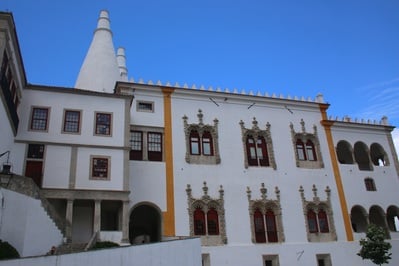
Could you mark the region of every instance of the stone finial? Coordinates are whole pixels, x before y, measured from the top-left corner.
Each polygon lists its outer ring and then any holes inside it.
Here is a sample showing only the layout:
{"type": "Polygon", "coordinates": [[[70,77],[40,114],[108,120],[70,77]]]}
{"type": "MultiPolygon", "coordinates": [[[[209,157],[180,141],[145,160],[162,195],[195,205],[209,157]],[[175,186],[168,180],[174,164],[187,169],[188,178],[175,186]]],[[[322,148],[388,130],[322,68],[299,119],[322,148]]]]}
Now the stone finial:
{"type": "Polygon", "coordinates": [[[302,184],[299,189],[299,190],[302,200],[305,200],[304,191],[302,184]]]}
{"type": "Polygon", "coordinates": [[[318,93],[316,97],[316,102],[319,103],[324,103],[324,100],[323,95],[324,94],[318,93]]]}
{"type": "Polygon", "coordinates": [[[121,80],[123,81],[127,81],[128,79],[128,73],[126,65],[125,49],[123,47],[119,47],[117,50],[117,60],[120,73],[121,80]]]}
{"type": "Polygon", "coordinates": [[[199,121],[199,124],[202,125],[203,125],[203,116],[201,108],[200,110],[199,108],[197,116],[199,121]]]}
{"type": "Polygon", "coordinates": [[[276,185],[275,190],[275,192],[277,200],[280,201],[280,191],[278,187],[276,185]]]}
{"type": "Polygon", "coordinates": [[[265,200],[267,199],[267,189],[265,188],[265,184],[263,183],[261,183],[261,189],[260,187],[261,197],[264,201],[265,200]]]}
{"type": "Polygon", "coordinates": [[[252,129],[255,130],[259,130],[258,123],[255,117],[253,117],[253,121],[252,122],[253,125],[252,129]]]}
{"type": "Polygon", "coordinates": [[[205,196],[208,196],[208,189],[207,184],[204,180],[203,185],[203,191],[205,196]]]}
{"type": "Polygon", "coordinates": [[[247,195],[249,202],[251,199],[251,191],[248,185],[247,190],[247,195]]]}
{"type": "Polygon", "coordinates": [[[223,201],[224,195],[224,190],[222,185],[220,185],[219,191],[220,199],[222,199],[223,201]]]}
{"type": "Polygon", "coordinates": [[[304,134],[306,132],[305,123],[303,119],[302,118],[300,122],[302,131],[304,134]]]}
{"type": "Polygon", "coordinates": [[[383,116],[381,119],[381,124],[384,125],[389,125],[388,121],[388,117],[387,116],[383,116]]]}
{"type": "Polygon", "coordinates": [[[189,198],[191,198],[192,194],[192,190],[190,184],[187,184],[186,192],[189,198]]]}

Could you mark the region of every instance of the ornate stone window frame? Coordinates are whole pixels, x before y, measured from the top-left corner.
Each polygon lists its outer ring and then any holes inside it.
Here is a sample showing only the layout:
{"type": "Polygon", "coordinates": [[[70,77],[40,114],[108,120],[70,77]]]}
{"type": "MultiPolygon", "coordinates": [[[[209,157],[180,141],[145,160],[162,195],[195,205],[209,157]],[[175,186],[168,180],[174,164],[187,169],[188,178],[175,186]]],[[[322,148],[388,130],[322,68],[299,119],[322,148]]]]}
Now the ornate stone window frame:
{"type": "Polygon", "coordinates": [[[203,116],[202,111],[200,108],[197,115],[199,123],[195,124],[188,124],[188,118],[185,114],[183,117],[184,127],[186,146],[186,152],[185,159],[187,163],[194,164],[220,164],[221,160],[219,151],[218,136],[218,122],[219,122],[216,118],[213,120],[214,124],[212,125],[203,123],[203,116]],[[190,134],[193,130],[197,131],[201,139],[204,132],[209,132],[211,135],[213,143],[213,155],[203,155],[202,153],[198,155],[194,155],[190,153],[190,134]]]}
{"type": "Polygon", "coordinates": [[[188,209],[190,232],[190,236],[196,236],[194,233],[194,212],[199,206],[206,214],[209,209],[213,208],[217,211],[218,215],[219,225],[219,235],[210,235],[206,234],[200,236],[201,240],[201,244],[204,246],[215,246],[227,244],[226,228],[225,227],[226,223],[225,222],[224,196],[224,191],[222,186],[220,186],[219,193],[219,198],[211,198],[208,194],[208,188],[206,183],[204,181],[202,191],[203,189],[203,196],[199,198],[193,198],[191,186],[188,183],[187,186],[186,191],[188,199],[188,209]]]}
{"type": "Polygon", "coordinates": [[[336,231],[334,223],[332,207],[330,198],[331,192],[330,188],[327,186],[325,190],[327,197],[324,201],[320,200],[317,194],[317,189],[314,183],[312,188],[313,194],[313,199],[309,201],[306,200],[303,187],[301,185],[299,190],[302,202],[305,222],[308,241],[311,242],[321,242],[336,241],[337,239],[336,231]],[[329,231],[324,233],[319,231],[314,233],[310,233],[309,226],[307,220],[307,214],[309,210],[313,210],[317,215],[320,209],[322,209],[326,212],[328,221],[329,231]]]}
{"type": "Polygon", "coordinates": [[[324,163],[322,157],[320,146],[319,137],[318,139],[317,129],[316,125],[313,125],[313,133],[306,132],[305,123],[303,119],[301,119],[301,132],[297,132],[295,131],[293,123],[290,123],[291,134],[294,153],[295,154],[296,166],[302,168],[308,168],[313,169],[324,168],[324,163]],[[298,139],[302,140],[303,144],[310,140],[313,142],[315,151],[317,157],[315,161],[305,160],[300,160],[297,151],[296,144],[298,139]]]}
{"type": "Polygon", "coordinates": [[[276,186],[275,189],[276,200],[268,199],[267,194],[267,190],[265,187],[264,183],[261,183],[260,193],[261,195],[261,199],[251,199],[252,193],[249,187],[247,187],[247,194],[249,205],[249,214],[251,229],[252,236],[251,237],[252,242],[256,244],[268,244],[281,243],[285,241],[285,237],[283,227],[282,218],[282,214],[280,200],[280,190],[276,186]],[[253,216],[256,209],[259,209],[262,213],[263,217],[268,209],[272,210],[274,214],[276,219],[276,223],[278,240],[277,242],[270,242],[266,239],[266,243],[257,243],[255,237],[255,228],[253,216]]]}
{"type": "Polygon", "coordinates": [[[247,146],[246,144],[247,138],[250,134],[254,139],[256,139],[260,136],[261,136],[265,139],[266,143],[267,151],[269,158],[269,166],[257,166],[260,167],[272,167],[276,171],[277,167],[275,160],[273,145],[272,141],[270,128],[271,126],[269,122],[267,122],[265,131],[263,130],[258,127],[258,123],[255,117],[254,116],[252,123],[252,128],[245,128],[244,122],[242,120],[239,122],[241,129],[242,135],[242,139],[244,154],[244,164],[245,168],[248,168],[249,166],[247,154],[247,146]]]}

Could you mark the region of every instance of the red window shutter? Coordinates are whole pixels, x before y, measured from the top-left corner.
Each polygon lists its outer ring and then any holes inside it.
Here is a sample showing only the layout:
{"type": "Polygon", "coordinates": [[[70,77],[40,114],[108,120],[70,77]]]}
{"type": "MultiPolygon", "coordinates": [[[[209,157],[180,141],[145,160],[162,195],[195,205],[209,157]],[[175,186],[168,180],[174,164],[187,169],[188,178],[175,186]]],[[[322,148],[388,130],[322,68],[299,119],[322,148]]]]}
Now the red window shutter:
{"type": "Polygon", "coordinates": [[[318,231],[318,226],[315,212],[312,210],[308,210],[307,215],[308,225],[310,234],[311,233],[317,233],[318,231]]]}
{"type": "Polygon", "coordinates": [[[252,166],[256,166],[258,165],[256,149],[256,146],[254,138],[252,136],[248,136],[246,141],[247,157],[248,165],[252,166]]]}
{"type": "Polygon", "coordinates": [[[255,242],[258,243],[266,243],[266,239],[264,221],[263,216],[259,209],[256,209],[253,216],[254,222],[255,238],[255,242]]]}
{"type": "Polygon", "coordinates": [[[329,227],[327,215],[325,211],[321,209],[318,213],[318,218],[320,230],[320,232],[324,233],[328,233],[329,231],[329,227]]]}
{"type": "Polygon", "coordinates": [[[194,130],[190,132],[189,140],[190,142],[190,154],[193,155],[199,155],[201,154],[200,145],[200,139],[199,135],[197,131],[194,130]]]}
{"type": "Polygon", "coordinates": [[[259,162],[260,166],[269,166],[269,160],[268,155],[266,142],[264,138],[265,137],[259,137],[257,141],[257,155],[259,162]]]}
{"type": "Polygon", "coordinates": [[[212,208],[208,211],[207,216],[207,223],[208,235],[219,235],[219,228],[218,215],[217,211],[213,208],[212,208]]]}
{"type": "Polygon", "coordinates": [[[197,235],[205,235],[205,215],[202,209],[198,208],[194,211],[194,234],[197,235]]]}
{"type": "Polygon", "coordinates": [[[278,242],[278,237],[276,223],[275,215],[273,211],[271,210],[267,210],[265,217],[266,218],[266,222],[267,236],[268,242],[278,242]]]}

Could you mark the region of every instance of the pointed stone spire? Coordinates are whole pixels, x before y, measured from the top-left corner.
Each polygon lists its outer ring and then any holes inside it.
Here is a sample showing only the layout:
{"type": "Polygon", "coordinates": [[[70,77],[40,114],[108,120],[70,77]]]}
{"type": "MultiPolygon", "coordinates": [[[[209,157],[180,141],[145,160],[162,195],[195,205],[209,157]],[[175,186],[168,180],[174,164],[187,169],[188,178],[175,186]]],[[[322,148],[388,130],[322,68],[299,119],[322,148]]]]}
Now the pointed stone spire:
{"type": "Polygon", "coordinates": [[[117,60],[120,73],[120,79],[123,81],[128,81],[128,74],[126,64],[125,50],[123,47],[119,47],[117,50],[117,60]]]}
{"type": "Polygon", "coordinates": [[[115,82],[121,79],[120,71],[119,69],[112,38],[112,32],[110,28],[110,22],[108,12],[104,10],[100,12],[97,26],[90,46],[80,70],[75,86],[76,88],[94,91],[113,93],[115,82]]]}

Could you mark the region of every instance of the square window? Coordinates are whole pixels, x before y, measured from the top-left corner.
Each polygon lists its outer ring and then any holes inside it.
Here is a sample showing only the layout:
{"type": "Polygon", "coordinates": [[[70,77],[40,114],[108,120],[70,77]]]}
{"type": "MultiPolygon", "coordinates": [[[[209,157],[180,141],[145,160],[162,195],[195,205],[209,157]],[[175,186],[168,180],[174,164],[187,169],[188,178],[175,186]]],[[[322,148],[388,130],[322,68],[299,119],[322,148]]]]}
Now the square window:
{"type": "Polygon", "coordinates": [[[153,102],[139,101],[137,103],[137,111],[144,112],[154,112],[154,104],[153,102]]]}
{"type": "Polygon", "coordinates": [[[31,120],[30,129],[33,130],[43,131],[47,131],[48,125],[48,121],[49,109],[47,108],[38,108],[36,107],[32,109],[32,113],[31,120]]]}
{"type": "Polygon", "coordinates": [[[98,135],[103,135],[110,136],[111,134],[111,129],[112,115],[109,113],[96,113],[95,116],[95,134],[98,135]]]}
{"type": "Polygon", "coordinates": [[[27,158],[34,159],[43,159],[44,155],[44,145],[40,144],[29,144],[28,147],[28,151],[27,158]]]}
{"type": "Polygon", "coordinates": [[[331,262],[330,254],[317,254],[316,256],[317,262],[317,266],[330,266],[332,265],[331,262]]]}
{"type": "Polygon", "coordinates": [[[64,115],[63,133],[79,133],[80,131],[80,119],[81,113],[80,111],[70,110],[65,110],[64,115]]]}
{"type": "Polygon", "coordinates": [[[263,255],[263,266],[279,266],[279,260],[278,255],[263,255]]]}
{"type": "Polygon", "coordinates": [[[106,180],[109,179],[109,161],[110,163],[109,157],[92,157],[91,164],[91,177],[94,179],[106,180]]]}

